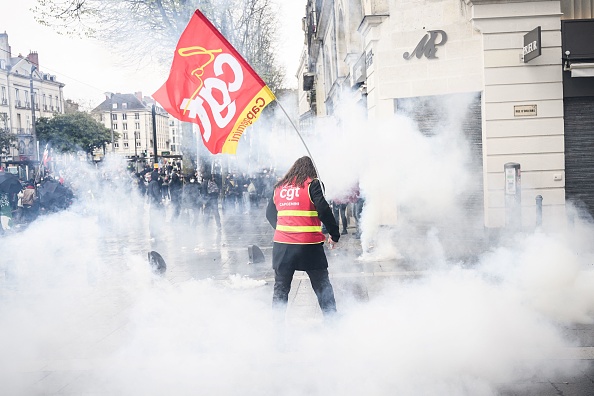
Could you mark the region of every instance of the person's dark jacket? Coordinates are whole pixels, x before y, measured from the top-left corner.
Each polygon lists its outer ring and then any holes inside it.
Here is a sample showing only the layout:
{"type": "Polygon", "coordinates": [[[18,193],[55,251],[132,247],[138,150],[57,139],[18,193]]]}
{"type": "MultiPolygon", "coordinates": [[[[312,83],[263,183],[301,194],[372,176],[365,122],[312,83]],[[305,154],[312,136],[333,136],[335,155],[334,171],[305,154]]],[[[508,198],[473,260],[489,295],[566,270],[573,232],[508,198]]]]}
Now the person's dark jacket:
{"type": "MultiPolygon", "coordinates": [[[[324,197],[320,181],[316,179],[311,182],[309,186],[309,195],[318,213],[318,217],[325,226],[326,229],[334,242],[338,242],[340,238],[339,228],[333,215],[332,210],[324,197]]],[[[272,227],[276,229],[277,219],[277,209],[272,197],[268,201],[268,205],[266,211],[266,217],[272,227]]]]}
{"type": "Polygon", "coordinates": [[[173,173],[171,177],[171,180],[169,184],[169,188],[171,195],[171,197],[172,201],[179,202],[181,199],[183,184],[179,176],[175,173],[173,173]]]}
{"type": "Polygon", "coordinates": [[[183,203],[188,207],[195,207],[199,206],[202,202],[201,200],[200,185],[194,182],[190,182],[184,186],[183,191],[183,203]]]}
{"type": "Polygon", "coordinates": [[[148,185],[147,193],[149,197],[150,203],[153,204],[160,205],[162,197],[161,192],[161,188],[157,179],[151,179],[151,180],[148,185]]]}

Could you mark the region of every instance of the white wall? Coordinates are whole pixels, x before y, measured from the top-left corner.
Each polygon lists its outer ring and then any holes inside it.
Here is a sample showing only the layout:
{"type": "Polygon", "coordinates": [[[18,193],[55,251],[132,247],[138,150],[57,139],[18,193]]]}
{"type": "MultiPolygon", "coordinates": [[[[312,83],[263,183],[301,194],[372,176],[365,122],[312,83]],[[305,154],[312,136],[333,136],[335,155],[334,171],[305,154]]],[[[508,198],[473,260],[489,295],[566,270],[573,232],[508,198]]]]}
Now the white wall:
{"type": "Polygon", "coordinates": [[[524,227],[535,224],[535,197],[541,194],[543,198],[543,216],[551,228],[563,225],[565,216],[563,99],[561,58],[560,5],[558,1],[527,2],[499,4],[470,4],[471,19],[475,28],[482,33],[484,52],[483,135],[485,203],[485,222],[488,227],[500,227],[505,225],[504,188],[503,166],[508,162],[520,162],[522,173],[522,214],[524,227]],[[542,33],[542,55],[525,64],[521,59],[523,35],[541,25],[542,33]],[[514,117],[514,105],[537,105],[537,116],[514,117]]]}

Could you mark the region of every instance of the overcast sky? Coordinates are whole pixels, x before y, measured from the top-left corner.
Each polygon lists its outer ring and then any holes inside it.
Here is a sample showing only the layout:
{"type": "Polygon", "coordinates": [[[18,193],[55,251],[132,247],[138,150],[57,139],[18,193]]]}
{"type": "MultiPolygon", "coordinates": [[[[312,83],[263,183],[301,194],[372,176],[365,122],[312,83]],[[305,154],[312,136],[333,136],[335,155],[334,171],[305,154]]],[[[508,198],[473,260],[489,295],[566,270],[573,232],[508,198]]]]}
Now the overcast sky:
{"type": "MultiPolygon", "coordinates": [[[[56,75],[58,81],[65,83],[64,94],[66,99],[73,99],[84,106],[93,107],[99,104],[107,91],[126,93],[141,91],[146,95],[154,93],[167,78],[166,74],[159,73],[150,65],[136,65],[122,66],[118,61],[117,55],[110,53],[105,46],[91,39],[75,39],[59,35],[49,28],[37,24],[30,9],[36,4],[36,0],[0,0],[0,31],[8,34],[13,56],[26,55],[31,51],[39,52],[40,71],[56,75]]],[[[303,34],[301,28],[301,19],[304,13],[305,0],[277,0],[281,8],[280,25],[283,30],[279,32],[282,45],[279,46],[280,58],[287,69],[287,85],[294,88],[297,84],[295,76],[303,43],[303,34]]]]}

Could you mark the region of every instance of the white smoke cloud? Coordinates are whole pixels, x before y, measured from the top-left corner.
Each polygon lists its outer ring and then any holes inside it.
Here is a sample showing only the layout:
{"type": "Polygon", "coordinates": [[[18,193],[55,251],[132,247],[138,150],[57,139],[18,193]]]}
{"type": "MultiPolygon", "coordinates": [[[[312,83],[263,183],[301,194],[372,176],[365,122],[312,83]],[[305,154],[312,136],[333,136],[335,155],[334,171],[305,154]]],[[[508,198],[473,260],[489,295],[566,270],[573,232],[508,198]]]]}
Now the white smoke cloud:
{"type": "MultiPolygon", "coordinates": [[[[160,241],[149,241],[147,211],[143,198],[128,190],[126,175],[117,171],[123,163],[108,163],[105,169],[111,182],[100,181],[96,170],[82,166],[66,176],[78,186],[78,202],[70,210],[42,217],[25,230],[2,237],[0,326],[4,336],[0,338],[0,394],[97,393],[131,395],[193,394],[242,395],[363,395],[496,395],[500,386],[538,376],[576,373],[581,362],[556,358],[578,342],[565,334],[565,327],[573,323],[592,323],[594,315],[592,252],[588,236],[594,235],[593,225],[576,217],[574,226],[555,234],[541,232],[517,234],[472,256],[472,260],[455,260],[441,225],[460,214],[460,192],[466,182],[467,146],[438,136],[423,137],[408,118],[396,117],[384,126],[363,120],[343,121],[335,128],[329,120],[319,141],[307,137],[330,199],[358,181],[366,200],[364,232],[373,248],[363,259],[364,265],[397,257],[395,274],[363,302],[337,293],[340,316],[335,322],[321,323],[318,310],[310,316],[291,306],[285,323],[277,323],[270,309],[271,287],[260,279],[238,276],[229,268],[227,278],[193,279],[192,269],[213,264],[209,253],[220,252],[221,266],[231,267],[232,248],[245,248],[260,219],[252,218],[236,241],[223,221],[223,236],[215,236],[210,227],[187,225],[184,218],[164,224],[160,241]],[[169,266],[165,278],[152,275],[145,254],[154,248],[163,254],[169,266]],[[414,273],[414,277],[399,277],[397,272],[414,273]]],[[[340,255],[331,256],[330,271],[360,265],[358,250],[344,249],[340,255]]],[[[288,150],[303,151],[297,136],[286,136],[295,143],[288,150]]],[[[279,163],[289,163],[286,151],[277,153],[279,163]]],[[[340,290],[341,276],[334,277],[335,290],[340,290]]]]}

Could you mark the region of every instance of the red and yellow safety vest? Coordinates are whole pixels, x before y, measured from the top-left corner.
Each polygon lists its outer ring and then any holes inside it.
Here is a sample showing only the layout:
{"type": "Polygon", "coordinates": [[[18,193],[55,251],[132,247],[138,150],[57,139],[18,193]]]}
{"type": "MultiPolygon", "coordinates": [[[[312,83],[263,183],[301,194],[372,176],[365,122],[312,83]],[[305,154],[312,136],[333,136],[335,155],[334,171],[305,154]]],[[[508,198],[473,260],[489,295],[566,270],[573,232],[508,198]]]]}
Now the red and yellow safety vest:
{"type": "Polygon", "coordinates": [[[288,184],[277,187],[274,192],[274,202],[277,209],[277,224],[273,240],[275,242],[291,244],[314,244],[324,242],[325,237],[321,231],[321,222],[318,217],[318,213],[309,195],[309,186],[312,180],[309,179],[304,182],[304,187],[300,187],[288,184]]]}

